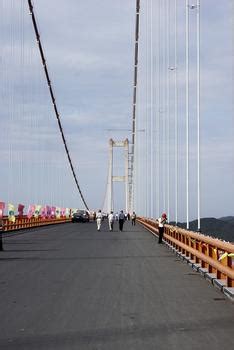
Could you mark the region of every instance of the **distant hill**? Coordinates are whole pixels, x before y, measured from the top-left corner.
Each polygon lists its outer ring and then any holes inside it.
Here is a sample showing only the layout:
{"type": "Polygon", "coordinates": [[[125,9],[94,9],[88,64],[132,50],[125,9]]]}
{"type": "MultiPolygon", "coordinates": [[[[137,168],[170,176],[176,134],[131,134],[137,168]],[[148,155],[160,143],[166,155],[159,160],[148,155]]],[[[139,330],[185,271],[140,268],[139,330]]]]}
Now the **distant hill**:
{"type": "MultiPolygon", "coordinates": [[[[234,242],[234,216],[226,216],[228,217],[223,217],[218,219],[216,218],[202,218],[201,221],[201,233],[230,242],[234,242]]],[[[195,220],[190,222],[190,230],[196,232],[197,230],[197,220],[195,220]]],[[[186,228],[186,223],[178,223],[178,227],[186,228]]],[[[170,223],[173,224],[175,223],[170,223]]]]}
{"type": "Polygon", "coordinates": [[[225,216],[227,217],[222,217],[218,219],[224,221],[231,223],[233,223],[234,225],[234,216],[225,216]]]}

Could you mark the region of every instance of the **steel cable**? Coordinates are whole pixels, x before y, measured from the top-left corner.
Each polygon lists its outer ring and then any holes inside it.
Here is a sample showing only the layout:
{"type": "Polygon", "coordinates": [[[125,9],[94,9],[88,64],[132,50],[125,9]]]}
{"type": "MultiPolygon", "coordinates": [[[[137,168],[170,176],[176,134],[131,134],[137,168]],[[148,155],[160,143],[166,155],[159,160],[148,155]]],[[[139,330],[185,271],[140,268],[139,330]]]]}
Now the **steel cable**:
{"type": "Polygon", "coordinates": [[[56,102],[54,95],[48,70],[44,53],[41,43],[40,37],[36,20],[34,13],[33,5],[31,0],[28,0],[28,4],[30,13],[32,19],[33,27],[35,32],[36,38],[38,45],[42,62],[43,68],[44,66],[44,71],[48,85],[50,94],[54,109],[58,124],[61,135],[65,149],[69,163],[75,182],[81,198],[83,203],[84,204],[86,209],[89,210],[88,205],[87,205],[80,188],[71,158],[69,152],[66,141],[61,122],[56,102]]]}

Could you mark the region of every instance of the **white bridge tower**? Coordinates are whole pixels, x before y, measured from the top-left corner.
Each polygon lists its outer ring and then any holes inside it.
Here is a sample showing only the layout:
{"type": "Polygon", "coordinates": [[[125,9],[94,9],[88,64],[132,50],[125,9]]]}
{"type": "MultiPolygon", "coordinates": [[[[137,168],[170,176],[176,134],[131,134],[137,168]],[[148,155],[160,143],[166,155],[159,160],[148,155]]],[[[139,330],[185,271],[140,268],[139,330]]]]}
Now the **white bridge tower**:
{"type": "Polygon", "coordinates": [[[108,213],[112,210],[114,210],[113,189],[113,183],[116,182],[124,182],[125,186],[125,210],[128,214],[130,208],[129,207],[129,141],[130,140],[126,139],[122,141],[115,141],[111,138],[109,141],[109,169],[107,186],[107,190],[105,204],[105,209],[103,208],[104,212],[106,208],[108,213]],[[124,168],[125,170],[123,175],[121,176],[115,176],[113,173],[113,166],[114,158],[113,153],[114,147],[122,147],[124,150],[124,164],[125,164],[124,168]]]}

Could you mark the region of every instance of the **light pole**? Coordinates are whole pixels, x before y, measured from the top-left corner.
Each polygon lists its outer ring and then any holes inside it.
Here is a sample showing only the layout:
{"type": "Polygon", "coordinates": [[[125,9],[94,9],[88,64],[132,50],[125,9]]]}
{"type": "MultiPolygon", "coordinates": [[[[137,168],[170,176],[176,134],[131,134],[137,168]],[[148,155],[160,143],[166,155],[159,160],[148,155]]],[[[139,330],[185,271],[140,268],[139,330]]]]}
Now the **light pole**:
{"type": "Polygon", "coordinates": [[[150,134],[150,183],[151,187],[150,194],[150,216],[152,219],[154,210],[154,204],[153,200],[154,196],[154,192],[153,171],[154,168],[153,163],[153,129],[154,125],[153,120],[153,72],[153,5],[152,0],[151,0],[150,5],[151,5],[150,10],[151,10],[150,15],[150,108],[151,106],[150,113],[150,129],[151,127],[150,134]]]}
{"type": "Polygon", "coordinates": [[[189,0],[186,0],[186,215],[187,229],[189,229],[189,0]]]}
{"type": "Polygon", "coordinates": [[[202,230],[201,229],[200,224],[200,2],[201,1],[197,0],[197,19],[196,23],[197,29],[197,177],[198,185],[197,196],[198,216],[198,231],[202,230]]]}
{"type": "Polygon", "coordinates": [[[196,92],[197,98],[196,96],[197,102],[196,100],[197,106],[196,114],[197,116],[197,214],[198,220],[197,229],[200,233],[201,228],[200,225],[200,0],[198,0],[195,2],[197,3],[190,6],[188,5],[188,11],[190,10],[189,9],[194,10],[196,10],[196,62],[197,66],[196,79],[196,92]]]}
{"type": "Polygon", "coordinates": [[[167,64],[167,99],[166,103],[167,107],[167,212],[168,222],[170,222],[170,0],[167,0],[166,16],[167,20],[166,27],[166,32],[167,52],[167,58],[166,56],[167,64]]]}
{"type": "Polygon", "coordinates": [[[178,100],[177,81],[177,77],[178,79],[177,72],[177,68],[178,70],[177,63],[177,0],[175,0],[175,5],[174,3],[175,11],[175,25],[174,29],[175,33],[175,48],[174,53],[175,73],[175,101],[175,222],[177,226],[178,220],[178,100]]]}

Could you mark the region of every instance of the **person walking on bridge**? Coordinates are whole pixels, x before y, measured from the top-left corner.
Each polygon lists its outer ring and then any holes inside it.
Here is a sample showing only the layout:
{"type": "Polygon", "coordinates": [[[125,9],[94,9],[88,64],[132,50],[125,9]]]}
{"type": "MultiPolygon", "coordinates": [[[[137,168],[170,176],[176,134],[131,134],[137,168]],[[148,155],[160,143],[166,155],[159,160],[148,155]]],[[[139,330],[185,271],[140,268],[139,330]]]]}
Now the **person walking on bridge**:
{"type": "Polygon", "coordinates": [[[102,220],[102,213],[100,209],[96,215],[97,229],[99,231],[100,231],[102,220]]]}
{"type": "Polygon", "coordinates": [[[110,231],[113,231],[114,219],[113,211],[112,210],[108,216],[108,220],[109,226],[110,231]]]}
{"type": "Polygon", "coordinates": [[[136,214],[134,211],[131,216],[132,224],[133,225],[135,226],[136,222],[136,214]]]}
{"type": "Polygon", "coordinates": [[[159,235],[158,242],[159,244],[162,243],[163,236],[164,230],[164,226],[167,220],[167,216],[166,213],[162,213],[161,217],[158,220],[157,218],[158,224],[158,229],[159,235]]]}
{"type": "Polygon", "coordinates": [[[119,230],[122,231],[123,229],[123,225],[125,220],[125,216],[123,212],[123,210],[121,210],[119,214],[119,230]]]}

